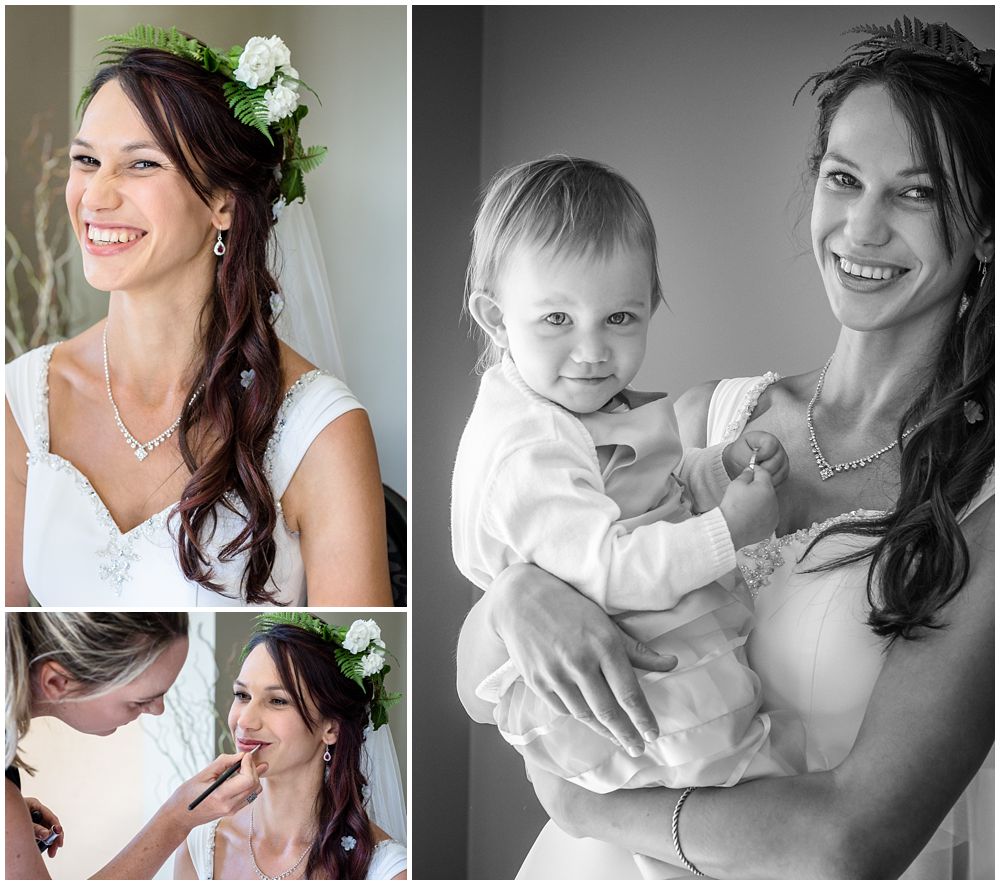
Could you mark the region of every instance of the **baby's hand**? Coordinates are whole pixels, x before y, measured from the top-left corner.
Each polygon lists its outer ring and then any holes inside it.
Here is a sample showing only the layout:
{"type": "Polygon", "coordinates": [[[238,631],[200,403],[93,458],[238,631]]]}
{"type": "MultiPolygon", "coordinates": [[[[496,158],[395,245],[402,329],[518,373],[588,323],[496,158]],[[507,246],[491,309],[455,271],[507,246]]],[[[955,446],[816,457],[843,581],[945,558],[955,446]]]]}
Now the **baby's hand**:
{"type": "Polygon", "coordinates": [[[734,546],[737,550],[748,545],[767,539],[776,528],[779,516],[777,500],[769,471],[756,469],[752,472],[745,470],[729,485],[720,504],[720,509],[727,523],[734,546]]]}
{"type": "Polygon", "coordinates": [[[764,469],[769,473],[774,486],[779,486],[787,477],[789,468],[787,455],[780,441],[771,432],[751,430],[745,432],[736,440],[723,450],[723,461],[730,479],[734,479],[750,465],[752,456],[756,452],[755,465],[764,469]]]}

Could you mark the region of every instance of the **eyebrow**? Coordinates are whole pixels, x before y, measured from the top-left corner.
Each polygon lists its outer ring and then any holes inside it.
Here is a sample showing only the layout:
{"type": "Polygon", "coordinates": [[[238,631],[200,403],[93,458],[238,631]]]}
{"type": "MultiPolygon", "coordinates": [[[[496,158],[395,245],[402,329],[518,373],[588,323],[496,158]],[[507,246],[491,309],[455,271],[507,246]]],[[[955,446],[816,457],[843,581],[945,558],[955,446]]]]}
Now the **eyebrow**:
{"type": "MultiPolygon", "coordinates": [[[[287,689],[280,685],[272,685],[264,687],[263,691],[270,691],[275,690],[282,691],[287,693],[287,689]]],[[[234,685],[244,688],[250,687],[243,683],[239,680],[234,680],[234,685]]]]}
{"type": "MultiPolygon", "coordinates": [[[[122,151],[130,153],[142,150],[154,150],[164,154],[164,151],[157,144],[150,142],[130,142],[122,146],[122,151]]],[[[82,147],[90,150],[94,150],[93,146],[85,140],[78,138],[74,138],[70,144],[82,147]]]]}
{"type": "MultiPolygon", "coordinates": [[[[860,171],[860,167],[851,160],[836,152],[830,151],[824,155],[823,160],[829,160],[849,166],[854,169],[860,171]]],[[[901,170],[897,173],[897,177],[905,178],[925,174],[929,174],[929,170],[924,166],[913,166],[901,170]]]]}

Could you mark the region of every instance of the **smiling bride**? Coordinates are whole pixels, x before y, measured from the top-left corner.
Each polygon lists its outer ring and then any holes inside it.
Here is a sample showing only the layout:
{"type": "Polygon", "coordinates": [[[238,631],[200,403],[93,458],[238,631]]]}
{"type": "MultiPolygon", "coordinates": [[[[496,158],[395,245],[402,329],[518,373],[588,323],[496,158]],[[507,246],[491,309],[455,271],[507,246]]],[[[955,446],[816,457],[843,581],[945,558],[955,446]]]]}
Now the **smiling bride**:
{"type": "Polygon", "coordinates": [[[194,829],[175,855],[174,879],[406,879],[406,846],[385,831],[405,839],[405,813],[394,754],[382,755],[389,747],[385,709],[400,697],[384,692],[385,648],[375,621],[356,621],[348,628],[333,626],[306,613],[280,613],[259,615],[257,629],[244,650],[243,664],[234,685],[228,724],[240,752],[254,751],[257,765],[266,760],[268,767],[259,795],[251,794],[241,812],[194,829]]]}
{"type": "MultiPolygon", "coordinates": [[[[268,263],[268,242],[284,205],[304,198],[303,175],[320,162],[324,148],[303,148],[298,127],[307,109],[298,100],[303,84],[280,37],[251,38],[245,47],[222,53],[175,30],[142,27],[109,39],[104,62],[82,98],[83,117],[72,147],[66,202],[89,284],[110,294],[107,319],[65,342],[31,350],[6,367],[6,605],[27,605],[30,592],[40,604],[157,608],[257,604],[390,605],[383,497],[373,437],[366,412],[341,380],[322,372],[277,338],[273,323],[285,304],[268,263]],[[60,554],[51,556],[52,537],[60,538],[60,554]]],[[[289,311],[308,293],[287,293],[289,311]]]]}

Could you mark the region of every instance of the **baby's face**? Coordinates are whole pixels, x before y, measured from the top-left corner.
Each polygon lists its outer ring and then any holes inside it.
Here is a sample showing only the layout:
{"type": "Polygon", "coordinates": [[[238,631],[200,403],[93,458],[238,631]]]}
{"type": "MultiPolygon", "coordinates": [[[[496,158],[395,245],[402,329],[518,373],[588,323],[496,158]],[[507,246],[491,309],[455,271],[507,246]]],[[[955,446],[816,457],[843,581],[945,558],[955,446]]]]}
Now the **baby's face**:
{"type": "Polygon", "coordinates": [[[650,259],[641,249],[622,248],[607,257],[560,255],[528,246],[520,246],[508,257],[495,289],[502,312],[508,350],[523,379],[535,392],[575,413],[593,413],[632,382],[643,360],[651,311],[650,259]]]}

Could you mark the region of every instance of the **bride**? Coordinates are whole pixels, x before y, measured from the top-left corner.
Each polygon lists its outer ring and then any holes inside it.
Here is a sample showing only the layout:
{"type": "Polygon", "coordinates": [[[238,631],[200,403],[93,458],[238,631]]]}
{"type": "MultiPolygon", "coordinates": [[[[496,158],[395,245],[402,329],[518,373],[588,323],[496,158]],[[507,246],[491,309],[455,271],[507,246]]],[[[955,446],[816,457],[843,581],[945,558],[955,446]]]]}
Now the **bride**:
{"type": "MultiPolygon", "coordinates": [[[[228,55],[171,30],[139,28],[111,40],[107,60],[84,94],[85,112],[73,143],[66,201],[89,284],[111,293],[107,319],[69,340],[33,350],[8,365],[6,428],[6,605],[27,605],[30,591],[42,605],[100,605],[174,608],[247,604],[390,605],[382,490],[372,432],[365,411],[341,381],[322,372],[278,339],[272,323],[284,304],[266,258],[270,233],[284,205],[304,196],[303,175],[321,160],[323,148],[303,149],[299,134],[301,83],[280,38],[254,38],[228,55]],[[60,537],[60,555],[52,557],[48,538],[60,537]]],[[[289,292],[289,311],[310,293],[289,292]]]]}
{"type": "Polygon", "coordinates": [[[406,846],[389,835],[405,838],[405,813],[394,754],[380,760],[375,744],[386,737],[385,708],[399,697],[384,693],[385,649],[374,621],[355,621],[349,629],[336,627],[305,613],[281,613],[259,616],[258,627],[244,651],[243,665],[235,682],[228,723],[239,751],[256,751],[257,762],[268,762],[260,794],[251,794],[245,807],[231,817],[194,829],[175,855],[174,879],[256,879],[406,879],[406,846]],[[376,730],[366,731],[370,715],[376,730]]]}
{"type": "MultiPolygon", "coordinates": [[[[803,375],[729,379],[697,387],[677,401],[683,437],[691,446],[728,442],[746,428],[771,431],[786,444],[791,470],[779,494],[781,513],[777,537],[740,551],[737,559],[755,601],[755,625],[747,647],[750,663],[762,682],[765,710],[793,709],[807,727],[807,771],[784,778],[763,778],[724,789],[635,789],[598,796],[538,770],[528,772],[537,795],[551,818],[521,868],[522,878],[637,878],[655,858],[656,878],[994,878],[994,490],[994,147],[992,51],[979,51],[945,24],[912,27],[908,21],[858,45],[841,65],[812,79],[821,92],[814,153],[813,248],[827,297],[841,329],[834,353],[823,367],[803,375]]],[[[589,601],[532,566],[518,565],[500,577],[467,618],[458,653],[459,688],[469,713],[490,723],[493,710],[475,696],[475,685],[509,655],[533,688],[579,719],[633,747],[657,724],[626,659],[643,669],[668,670],[668,663],[623,634],[589,601]]]]}

